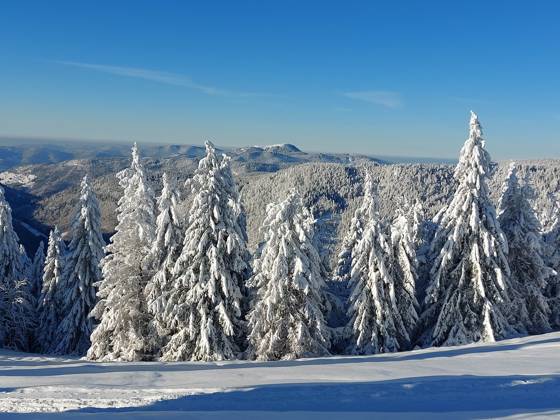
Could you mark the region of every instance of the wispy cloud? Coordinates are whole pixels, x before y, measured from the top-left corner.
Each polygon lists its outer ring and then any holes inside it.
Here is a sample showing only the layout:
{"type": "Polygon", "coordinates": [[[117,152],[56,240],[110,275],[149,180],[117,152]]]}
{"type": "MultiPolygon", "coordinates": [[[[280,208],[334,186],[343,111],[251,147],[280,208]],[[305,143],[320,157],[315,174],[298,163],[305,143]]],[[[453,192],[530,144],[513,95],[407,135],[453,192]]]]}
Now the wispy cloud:
{"type": "Polygon", "coordinates": [[[398,92],[388,91],[375,91],[359,91],[347,92],[343,93],[343,96],[352,99],[364,101],[372,104],[379,105],[384,107],[393,109],[401,107],[403,103],[401,96],[398,92]]]}
{"type": "Polygon", "coordinates": [[[188,76],[169,72],[130,67],[115,66],[111,65],[95,64],[71,61],[60,61],[56,60],[55,63],[68,66],[104,73],[125,77],[147,80],[152,82],[187,88],[201,92],[207,95],[216,96],[246,97],[257,96],[264,96],[264,94],[249,92],[232,91],[198,83],[188,76]]]}

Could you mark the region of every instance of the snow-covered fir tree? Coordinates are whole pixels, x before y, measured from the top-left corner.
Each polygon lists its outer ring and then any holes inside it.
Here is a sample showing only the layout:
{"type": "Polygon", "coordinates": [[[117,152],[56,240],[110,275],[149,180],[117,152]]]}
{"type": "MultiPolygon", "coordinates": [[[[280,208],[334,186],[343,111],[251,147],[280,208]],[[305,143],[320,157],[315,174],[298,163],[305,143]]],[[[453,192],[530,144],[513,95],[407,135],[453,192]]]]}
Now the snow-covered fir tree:
{"type": "Polygon", "coordinates": [[[36,301],[31,293],[30,280],[29,260],[23,248],[19,243],[19,239],[13,228],[11,209],[4,195],[4,189],[0,186],[0,347],[22,350],[29,350],[32,344],[32,335],[34,330],[36,313],[35,311],[36,301]]]}
{"type": "Polygon", "coordinates": [[[498,220],[503,231],[508,241],[509,250],[508,259],[510,264],[512,289],[510,293],[512,306],[509,312],[510,324],[516,325],[518,331],[525,333],[537,334],[551,331],[550,321],[551,311],[545,296],[548,280],[556,272],[545,265],[541,225],[529,201],[533,193],[529,185],[520,185],[515,164],[513,162],[503,188],[499,205],[498,220]]]}
{"type": "Polygon", "coordinates": [[[338,260],[335,269],[335,279],[339,281],[346,281],[350,280],[352,267],[352,257],[354,248],[361,238],[368,222],[375,216],[373,212],[374,207],[370,197],[368,197],[368,189],[371,189],[373,180],[370,173],[366,172],[364,176],[364,196],[361,205],[356,210],[350,224],[348,231],[344,237],[341,251],[338,256],[338,260]]]}
{"type": "Polygon", "coordinates": [[[494,207],[489,197],[487,183],[490,173],[491,158],[485,147],[481,128],[476,114],[471,113],[469,137],[462,149],[459,162],[454,173],[458,186],[451,202],[435,221],[438,226],[432,245],[433,261],[423,316],[426,329],[423,344],[436,346],[447,345],[457,345],[482,341],[491,341],[504,338],[513,333],[504,312],[509,306],[510,269],[507,258],[507,240],[500,227],[494,207]]]}
{"type": "Polygon", "coordinates": [[[420,234],[422,222],[422,208],[418,202],[410,206],[405,203],[405,208],[398,208],[395,216],[390,227],[390,231],[392,250],[392,261],[391,268],[394,281],[397,306],[404,326],[407,331],[409,339],[412,339],[418,320],[419,305],[416,296],[416,290],[418,278],[419,264],[417,256],[417,249],[420,244],[420,234]]]}
{"type": "Polygon", "coordinates": [[[310,212],[305,207],[299,194],[292,192],[282,203],[269,205],[263,227],[265,241],[259,255],[254,262],[253,275],[250,281],[251,286],[257,291],[254,305],[248,316],[249,332],[249,342],[248,357],[263,360],[289,359],[324,356],[329,354],[330,338],[331,334],[326,322],[324,314],[328,302],[320,257],[313,243],[314,220],[310,212]]]}
{"type": "Polygon", "coordinates": [[[369,215],[373,215],[366,225],[361,238],[357,243],[353,251],[352,267],[350,285],[352,289],[348,308],[350,340],[348,352],[352,354],[371,354],[396,351],[404,349],[409,346],[410,338],[400,313],[397,301],[394,275],[392,271],[393,254],[390,241],[385,234],[376,207],[374,185],[368,181],[364,197],[364,207],[369,215]]]}
{"type": "Polygon", "coordinates": [[[98,200],[86,176],[82,179],[80,195],[71,228],[71,240],[68,247],[68,252],[64,262],[63,279],[59,286],[61,311],[62,317],[56,332],[54,354],[68,354],[85,355],[90,345],[90,339],[94,326],[94,320],[89,315],[96,303],[97,284],[101,279],[101,272],[99,265],[104,255],[104,242],[101,232],[101,215],[98,200]]]}
{"type": "Polygon", "coordinates": [[[546,252],[546,259],[548,266],[555,270],[556,274],[549,279],[546,296],[549,298],[549,306],[551,310],[551,326],[556,329],[560,328],[560,202],[556,201],[554,206],[555,212],[552,217],[549,231],[545,234],[546,252]]]}
{"type": "Polygon", "coordinates": [[[48,244],[47,255],[45,261],[42,279],[42,287],[40,296],[38,302],[38,323],[35,338],[38,349],[43,353],[53,353],[57,343],[55,339],[55,335],[59,324],[62,319],[62,312],[61,285],[63,281],[63,274],[64,260],[66,253],[66,246],[60,235],[58,227],[56,227],[50,232],[48,244]]]}
{"type": "Polygon", "coordinates": [[[146,258],[155,239],[155,203],[154,194],[147,181],[143,166],[141,162],[137,145],[135,143],[132,149],[132,162],[130,167],[118,173],[117,177],[124,192],[118,203],[116,232],[111,238],[110,243],[106,248],[108,254],[102,261],[103,280],[99,283],[98,302],[91,314],[100,321],[91,337],[91,346],[87,354],[88,359],[133,361],[149,359],[154,349],[154,338],[149,333],[148,326],[150,318],[147,309],[144,294],[144,290],[150,273],[146,268],[146,258]]]}
{"type": "Polygon", "coordinates": [[[169,333],[161,318],[163,311],[162,303],[170,292],[169,287],[173,269],[182,247],[182,241],[181,218],[178,207],[179,203],[179,197],[175,182],[163,173],[163,187],[158,202],[158,213],[156,224],[155,240],[149,254],[147,263],[154,274],[148,282],[145,291],[148,309],[152,317],[151,324],[155,333],[164,340],[169,333]]]}
{"type": "Polygon", "coordinates": [[[168,291],[156,304],[163,313],[161,319],[169,333],[169,338],[161,354],[162,360],[220,360],[236,358],[240,351],[244,333],[242,312],[245,283],[250,271],[243,217],[238,191],[231,172],[229,157],[217,154],[213,144],[206,142],[206,155],[200,162],[197,170],[187,186],[192,196],[183,245],[172,274],[163,289],[168,291]]]}
{"type": "Polygon", "coordinates": [[[43,241],[41,241],[37,249],[33,259],[31,268],[30,281],[31,293],[37,300],[41,294],[42,284],[43,270],[45,262],[44,245],[43,241]]]}

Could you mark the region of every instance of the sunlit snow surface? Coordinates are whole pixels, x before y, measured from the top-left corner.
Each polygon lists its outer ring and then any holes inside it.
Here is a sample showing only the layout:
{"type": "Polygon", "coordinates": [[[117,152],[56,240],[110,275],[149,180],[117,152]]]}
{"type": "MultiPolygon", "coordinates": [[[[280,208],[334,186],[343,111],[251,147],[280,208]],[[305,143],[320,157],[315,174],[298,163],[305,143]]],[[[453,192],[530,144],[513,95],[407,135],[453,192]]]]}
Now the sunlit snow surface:
{"type": "Polygon", "coordinates": [[[98,363],[66,358],[50,358],[0,350],[0,418],[98,418],[275,419],[296,419],[446,418],[560,418],[560,332],[491,344],[435,349],[369,357],[340,357],[269,363],[251,362],[195,363],[98,363]]]}

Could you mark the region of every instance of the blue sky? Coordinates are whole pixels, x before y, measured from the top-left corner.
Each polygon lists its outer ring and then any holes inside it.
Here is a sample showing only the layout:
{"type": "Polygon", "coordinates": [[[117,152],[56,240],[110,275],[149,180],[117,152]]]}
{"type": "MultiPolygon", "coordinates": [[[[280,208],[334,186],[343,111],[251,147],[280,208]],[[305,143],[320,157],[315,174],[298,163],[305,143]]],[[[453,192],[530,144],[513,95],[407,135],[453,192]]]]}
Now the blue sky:
{"type": "Polygon", "coordinates": [[[223,146],[292,142],[306,150],[412,156],[455,157],[465,138],[470,108],[477,112],[482,122],[490,151],[495,159],[560,157],[560,1],[496,1],[263,1],[37,1],[4,1],[0,13],[0,135],[188,143],[198,144],[208,138],[223,146]]]}

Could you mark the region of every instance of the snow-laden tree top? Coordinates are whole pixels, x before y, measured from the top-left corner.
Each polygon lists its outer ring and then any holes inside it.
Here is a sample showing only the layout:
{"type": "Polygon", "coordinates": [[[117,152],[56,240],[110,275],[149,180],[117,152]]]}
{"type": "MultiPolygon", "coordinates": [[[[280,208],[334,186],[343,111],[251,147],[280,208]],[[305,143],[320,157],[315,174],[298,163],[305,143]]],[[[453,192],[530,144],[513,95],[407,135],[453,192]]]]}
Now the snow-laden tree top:
{"type": "Polygon", "coordinates": [[[487,182],[490,172],[491,157],[486,150],[481,127],[476,114],[471,112],[469,136],[461,151],[460,160],[455,171],[458,187],[451,203],[435,220],[438,227],[432,244],[433,260],[430,284],[427,291],[425,317],[429,318],[433,326],[432,336],[428,342],[435,345],[454,345],[477,341],[492,341],[513,333],[503,313],[509,301],[508,293],[510,270],[507,258],[507,241],[498,223],[495,209],[489,197],[487,182]]]}

